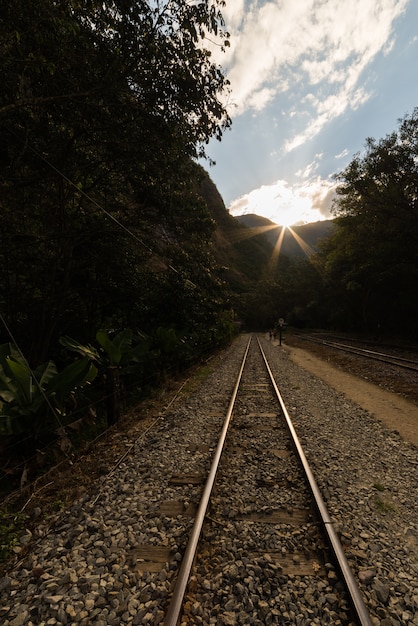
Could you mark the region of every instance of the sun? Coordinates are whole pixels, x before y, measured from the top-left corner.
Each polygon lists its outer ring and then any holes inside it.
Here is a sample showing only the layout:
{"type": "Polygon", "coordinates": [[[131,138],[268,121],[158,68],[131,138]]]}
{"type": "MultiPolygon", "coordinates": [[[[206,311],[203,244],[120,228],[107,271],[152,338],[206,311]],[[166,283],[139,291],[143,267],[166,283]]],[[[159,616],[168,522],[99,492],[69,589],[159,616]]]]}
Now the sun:
{"type": "Polygon", "coordinates": [[[305,201],[299,201],[295,199],[291,204],[283,204],[276,208],[274,218],[272,218],[276,223],[284,227],[289,227],[298,224],[306,222],[309,215],[309,210],[310,208],[305,201]]]}
{"type": "Polygon", "coordinates": [[[308,196],[301,193],[296,193],[291,189],[285,189],[280,196],[276,196],[270,204],[270,211],[272,215],[271,219],[279,225],[285,227],[289,227],[298,224],[304,223],[308,221],[312,221],[312,212],[313,214],[312,199],[308,196]]]}
{"type": "Polygon", "coordinates": [[[276,202],[276,206],[271,206],[270,208],[271,220],[280,225],[286,228],[297,226],[312,222],[324,220],[325,218],[318,208],[313,205],[312,198],[305,196],[300,196],[294,195],[293,197],[285,202],[276,202]]]}
{"type": "Polygon", "coordinates": [[[288,228],[295,224],[296,222],[300,221],[299,217],[291,212],[287,213],[281,213],[276,220],[279,225],[285,227],[283,228],[288,228]]]}

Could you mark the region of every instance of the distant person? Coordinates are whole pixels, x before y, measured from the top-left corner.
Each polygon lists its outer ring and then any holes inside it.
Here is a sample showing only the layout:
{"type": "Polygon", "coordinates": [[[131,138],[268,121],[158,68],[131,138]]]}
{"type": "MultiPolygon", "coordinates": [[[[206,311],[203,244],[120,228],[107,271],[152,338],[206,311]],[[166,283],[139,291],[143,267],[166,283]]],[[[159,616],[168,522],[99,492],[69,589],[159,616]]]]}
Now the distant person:
{"type": "Polygon", "coordinates": [[[271,342],[272,336],[272,330],[269,330],[269,338],[271,342]]]}

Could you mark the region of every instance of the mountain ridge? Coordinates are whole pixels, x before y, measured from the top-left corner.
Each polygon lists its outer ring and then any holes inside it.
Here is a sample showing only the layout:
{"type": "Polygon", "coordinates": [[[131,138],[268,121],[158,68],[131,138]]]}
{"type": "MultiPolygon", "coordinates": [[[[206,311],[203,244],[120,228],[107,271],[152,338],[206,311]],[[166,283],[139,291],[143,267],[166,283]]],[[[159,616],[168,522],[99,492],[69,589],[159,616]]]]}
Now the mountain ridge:
{"type": "Polygon", "coordinates": [[[277,242],[282,238],[280,252],[284,255],[291,257],[304,257],[309,256],[318,249],[319,242],[331,234],[333,227],[333,220],[325,220],[298,225],[289,227],[284,227],[264,217],[252,213],[234,217],[238,222],[254,232],[255,235],[264,237],[272,246],[276,246],[277,242]]]}

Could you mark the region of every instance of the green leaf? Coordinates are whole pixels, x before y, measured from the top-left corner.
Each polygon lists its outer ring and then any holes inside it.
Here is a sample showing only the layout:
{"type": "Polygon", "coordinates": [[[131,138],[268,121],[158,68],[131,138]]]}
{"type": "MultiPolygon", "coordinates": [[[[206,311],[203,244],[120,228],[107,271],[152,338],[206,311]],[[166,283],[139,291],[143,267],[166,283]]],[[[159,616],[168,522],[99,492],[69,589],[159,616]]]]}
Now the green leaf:
{"type": "Polygon", "coordinates": [[[52,360],[48,362],[43,364],[37,368],[34,373],[36,378],[37,382],[41,388],[41,389],[45,389],[50,381],[56,376],[58,372],[55,364],[52,360]]]}
{"type": "Polygon", "coordinates": [[[10,345],[11,344],[7,343],[5,344],[1,344],[0,347],[0,365],[4,365],[7,357],[10,356],[11,351],[10,349],[10,345]]]}
{"type": "Polygon", "coordinates": [[[98,368],[92,363],[90,363],[89,371],[88,372],[83,382],[83,384],[91,383],[96,377],[98,373],[98,368]]]}
{"type": "Polygon", "coordinates": [[[97,340],[101,346],[105,351],[108,357],[110,365],[118,365],[120,362],[122,354],[120,349],[109,337],[105,330],[102,329],[97,332],[96,337],[97,340]]]}
{"type": "Polygon", "coordinates": [[[175,330],[172,328],[167,328],[159,327],[156,332],[156,336],[158,344],[162,351],[167,354],[172,352],[176,350],[178,345],[178,341],[175,330]]]}
{"type": "Polygon", "coordinates": [[[89,345],[85,345],[81,344],[77,341],[68,336],[64,336],[59,339],[60,344],[69,350],[79,353],[82,356],[88,356],[91,360],[98,361],[101,359],[97,351],[93,346],[89,345]]]}
{"type": "Polygon", "coordinates": [[[20,424],[22,423],[17,418],[17,416],[14,416],[5,414],[0,414],[0,436],[8,436],[16,434],[20,434],[24,430],[20,424]]]}
{"type": "Polygon", "coordinates": [[[12,378],[20,390],[20,404],[30,404],[32,397],[32,377],[30,371],[27,366],[20,362],[16,362],[11,357],[6,358],[7,366],[12,374],[12,378]]]}
{"type": "Polygon", "coordinates": [[[16,393],[10,390],[4,389],[0,389],[0,396],[3,400],[4,402],[8,403],[12,403],[15,399],[16,397],[16,393]]]}
{"type": "Polygon", "coordinates": [[[91,363],[87,356],[69,365],[61,372],[51,380],[46,390],[48,397],[54,395],[61,401],[65,400],[76,388],[81,386],[87,382],[91,382],[97,373],[97,369],[91,363]]]}
{"type": "Polygon", "coordinates": [[[17,384],[10,377],[6,375],[2,366],[0,364],[0,396],[6,403],[11,404],[14,402],[19,404],[19,389],[17,384]]]}
{"type": "Polygon", "coordinates": [[[133,332],[129,329],[125,329],[118,334],[113,340],[114,345],[120,350],[122,356],[130,350],[132,343],[133,332]]]}
{"type": "Polygon", "coordinates": [[[10,356],[13,360],[17,362],[22,363],[27,366],[27,362],[26,360],[12,343],[8,343],[0,345],[0,364],[6,367],[7,371],[7,360],[10,356]]]}
{"type": "Polygon", "coordinates": [[[127,360],[134,362],[138,362],[138,363],[143,361],[145,356],[149,353],[152,343],[152,338],[148,337],[135,346],[129,353],[127,360]]]}

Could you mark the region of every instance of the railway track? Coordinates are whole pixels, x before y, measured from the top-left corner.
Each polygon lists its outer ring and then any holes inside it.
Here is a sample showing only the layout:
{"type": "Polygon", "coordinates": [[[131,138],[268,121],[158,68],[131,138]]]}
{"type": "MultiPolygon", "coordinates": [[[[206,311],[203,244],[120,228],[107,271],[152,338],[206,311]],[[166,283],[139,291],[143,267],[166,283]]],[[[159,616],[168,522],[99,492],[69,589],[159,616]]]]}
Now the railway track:
{"type": "Polygon", "coordinates": [[[169,625],[242,625],[283,624],[306,626],[370,624],[369,610],[374,621],[397,618],[399,623],[413,624],[413,599],[416,594],[413,533],[416,507],[410,495],[415,485],[416,455],[363,412],[288,361],[286,352],[263,337],[259,339],[288,409],[276,394],[257,342],[253,337],[239,386],[233,384],[248,344],[248,336],[240,336],[225,353],[220,354],[207,368],[206,378],[165,408],[141,436],[126,436],[125,450],[110,473],[68,509],[25,534],[17,553],[20,559],[0,582],[0,617],[5,625],[50,623],[82,626],[169,625]],[[307,481],[289,431],[289,414],[294,421],[333,519],[317,515],[324,502],[314,503],[315,480],[307,481]],[[343,554],[338,566],[333,556],[340,548],[335,526],[356,576],[354,580],[343,554]],[[204,505],[199,504],[207,482],[212,482],[212,493],[204,505]],[[189,541],[198,526],[196,555],[189,541]],[[211,477],[216,455],[220,463],[215,476],[211,477]],[[225,435],[220,455],[219,434],[225,435]],[[230,428],[223,433],[225,418],[230,428]]]}
{"type": "Polygon", "coordinates": [[[259,341],[249,340],[203,493],[164,622],[165,626],[180,624],[282,624],[353,624],[353,614],[357,624],[370,625],[370,619],[332,523],[285,406],[259,341]],[[304,610],[299,580],[304,580],[307,590],[311,586],[322,589],[320,617],[312,595],[307,593],[304,610]],[[294,610],[289,611],[282,599],[287,596],[295,598],[294,610]]]}
{"type": "Polygon", "coordinates": [[[399,354],[378,351],[356,345],[345,343],[341,341],[321,337],[309,334],[298,334],[298,337],[304,340],[324,346],[350,354],[356,355],[362,357],[415,372],[418,372],[418,362],[416,359],[408,358],[399,354]]]}

